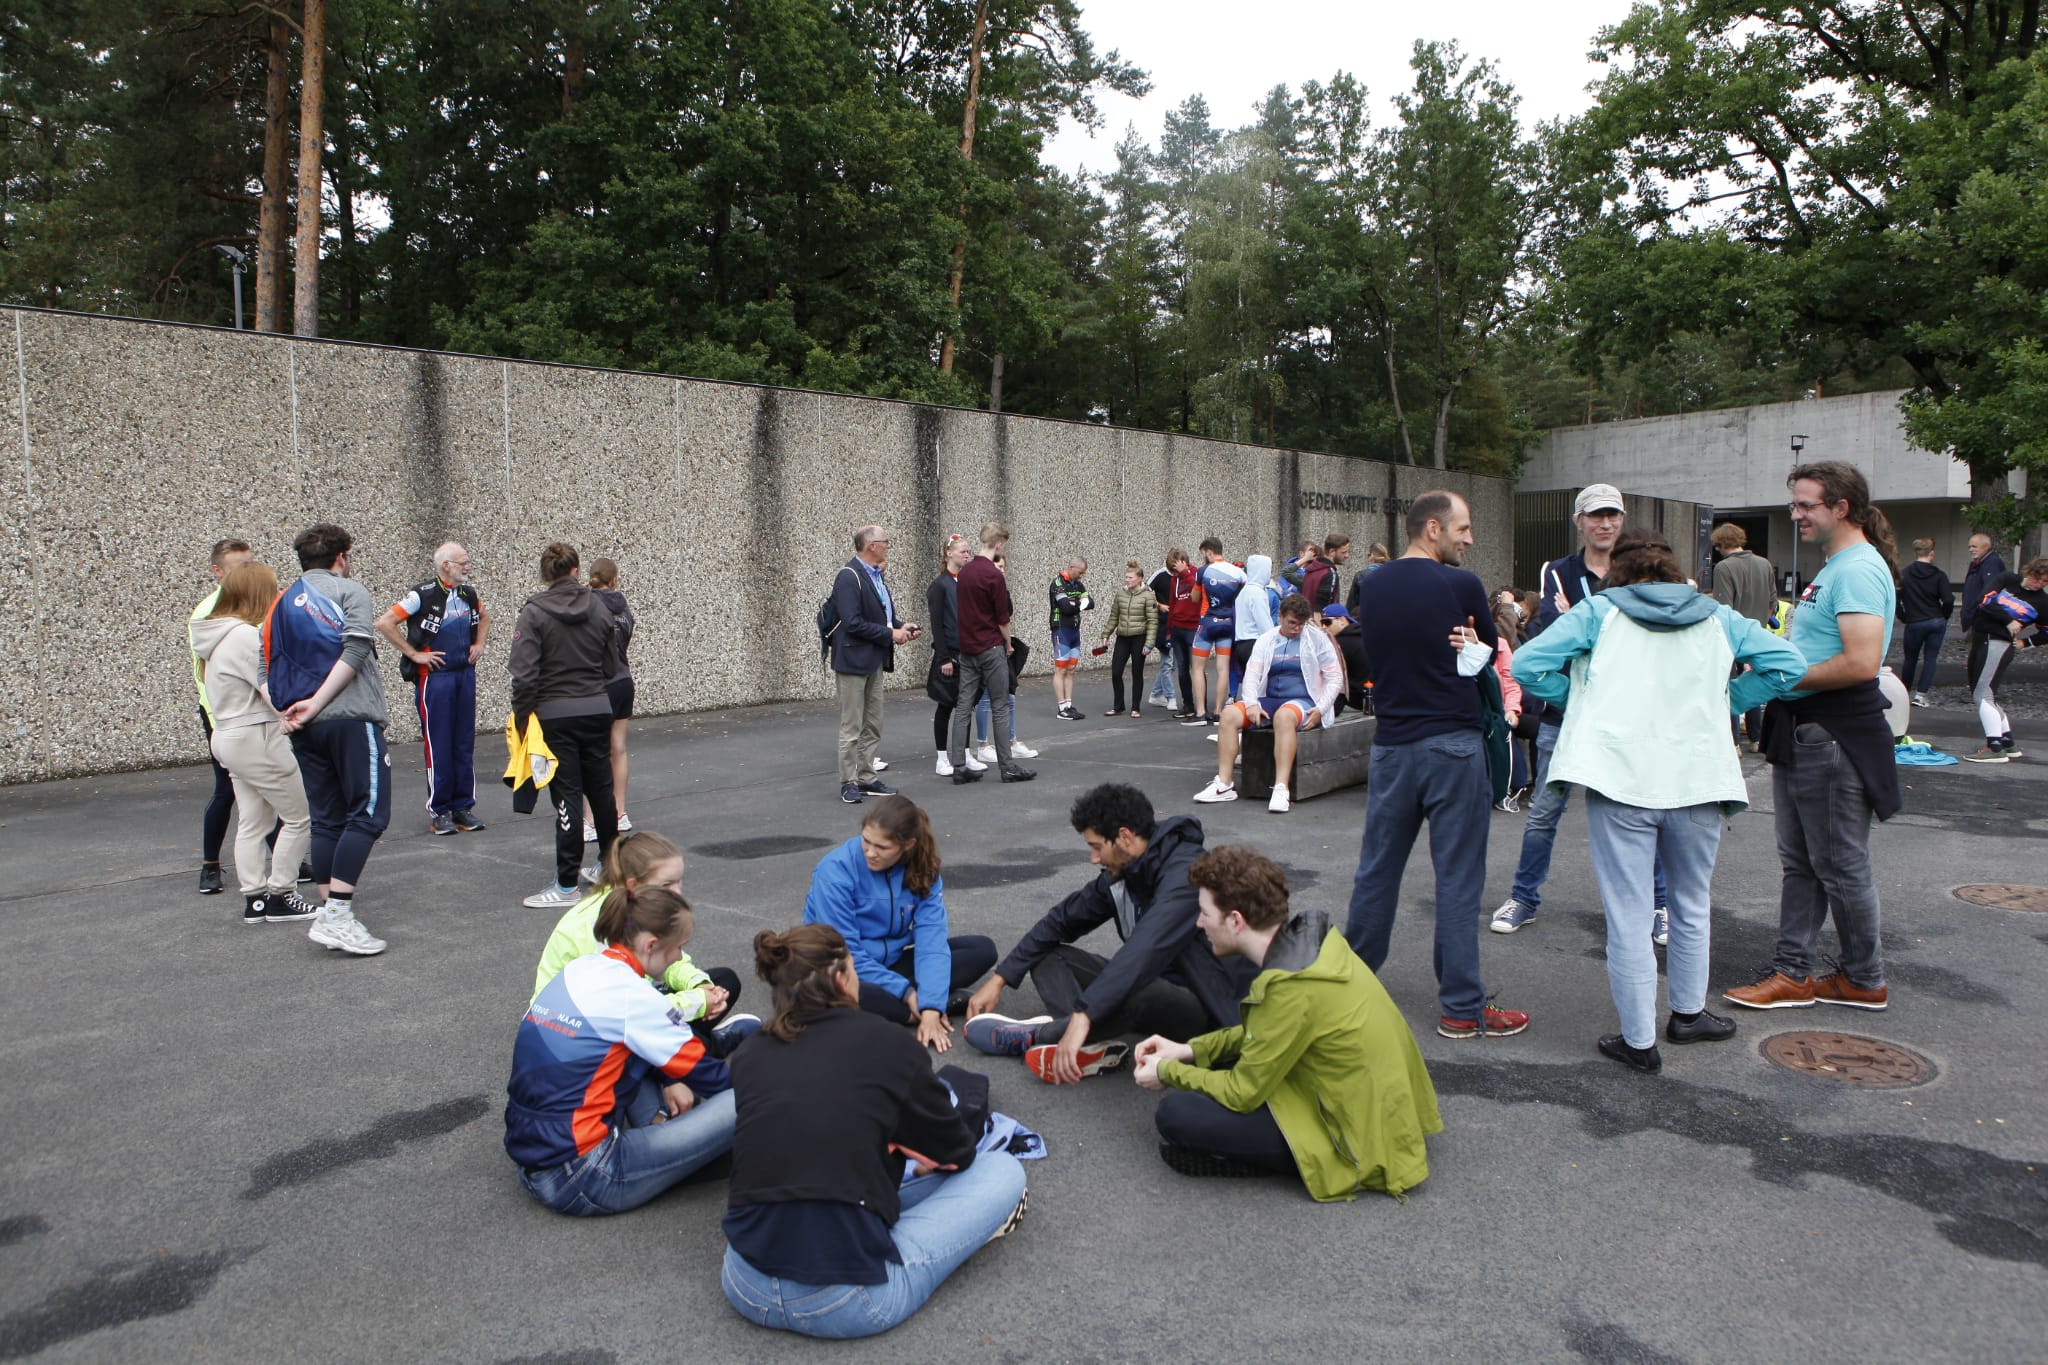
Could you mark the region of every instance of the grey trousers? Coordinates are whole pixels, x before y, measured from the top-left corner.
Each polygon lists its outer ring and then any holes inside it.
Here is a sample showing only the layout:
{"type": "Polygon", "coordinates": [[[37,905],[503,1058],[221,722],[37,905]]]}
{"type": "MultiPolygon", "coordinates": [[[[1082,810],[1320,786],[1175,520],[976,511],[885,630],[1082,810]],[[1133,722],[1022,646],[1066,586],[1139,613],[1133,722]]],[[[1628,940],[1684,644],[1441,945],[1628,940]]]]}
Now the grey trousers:
{"type": "Polygon", "coordinates": [[[978,654],[961,656],[957,661],[958,691],[948,748],[948,760],[957,770],[964,765],[967,740],[977,702],[984,693],[988,696],[991,707],[990,735],[996,747],[1000,769],[1013,765],[1010,746],[1012,697],[1007,652],[1000,644],[978,654]]]}
{"type": "Polygon", "coordinates": [[[1880,941],[1880,910],[1867,847],[1872,806],[1853,764],[1821,726],[1804,722],[1795,728],[1794,762],[1772,767],[1776,836],[1782,871],[1780,934],[1773,965],[1796,980],[1814,975],[1815,947],[1822,927],[1832,914],[1840,944],[1839,966],[1852,984],[1871,989],[1885,984],[1880,941]]]}
{"type": "Polygon", "coordinates": [[[876,778],[874,762],[878,750],[883,720],[883,671],[869,675],[835,673],[839,714],[838,733],[838,764],[841,783],[873,783],[876,778]]]}

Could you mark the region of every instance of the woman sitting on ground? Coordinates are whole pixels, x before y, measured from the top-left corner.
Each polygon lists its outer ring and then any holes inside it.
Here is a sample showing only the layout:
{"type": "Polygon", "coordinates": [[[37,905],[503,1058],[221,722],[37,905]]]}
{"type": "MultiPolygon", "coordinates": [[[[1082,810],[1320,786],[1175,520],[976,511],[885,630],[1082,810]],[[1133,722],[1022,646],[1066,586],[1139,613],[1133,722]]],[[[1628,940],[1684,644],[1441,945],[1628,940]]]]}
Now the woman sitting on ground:
{"type": "Polygon", "coordinates": [[[861,983],[858,1003],[865,1010],[916,1028],[918,1042],[942,1052],[949,1049],[951,1028],[946,1016],[954,993],[966,990],[997,965],[994,941],[982,935],[949,937],[938,850],[926,813],[908,798],[892,794],[866,809],[859,835],[825,855],[816,868],[804,912],[805,923],[831,925],[845,940],[861,983]]]}
{"type": "Polygon", "coordinates": [[[689,906],[678,894],[656,886],[630,891],[621,886],[608,893],[594,929],[605,950],[571,961],[533,1000],[518,1031],[508,1089],[505,1145],[529,1194],[550,1209],[580,1217],[617,1213],[639,1207],[732,1148],[735,1109],[727,1066],[677,1018],[671,1002],[648,981],[676,961],[692,926],[689,906]]]}
{"type": "MultiPolygon", "coordinates": [[[[618,837],[604,862],[601,883],[562,916],[553,929],[537,967],[533,987],[534,999],[571,961],[601,950],[595,930],[600,910],[612,890],[623,887],[629,894],[656,887],[681,897],[684,859],[676,844],[655,832],[639,831],[618,837]]],[[[659,978],[659,986],[694,1032],[722,1057],[760,1025],[757,1016],[731,1013],[743,987],[737,973],[729,968],[702,969],[686,953],[680,951],[659,978]]]]}
{"type": "Polygon", "coordinates": [[[832,1340],[875,1335],[909,1319],[944,1279],[987,1243],[1013,1229],[1026,1207],[1022,1165],[1006,1151],[976,1152],[977,1136],[909,1033],[857,1007],[862,985],[844,939],[829,926],[808,924],[755,936],[757,973],[774,989],[775,1019],[732,1061],[739,1108],[721,1284],[735,1311],[759,1325],[832,1340]],[[905,1156],[915,1162],[916,1178],[903,1181],[905,1156]]]}

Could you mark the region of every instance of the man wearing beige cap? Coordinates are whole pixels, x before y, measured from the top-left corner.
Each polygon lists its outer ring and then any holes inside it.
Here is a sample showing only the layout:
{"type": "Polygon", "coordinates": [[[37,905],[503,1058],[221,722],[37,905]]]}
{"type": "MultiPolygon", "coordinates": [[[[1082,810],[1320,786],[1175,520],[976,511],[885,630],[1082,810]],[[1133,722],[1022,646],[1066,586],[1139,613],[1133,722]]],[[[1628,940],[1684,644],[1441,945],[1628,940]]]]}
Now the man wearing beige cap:
{"type": "MultiPolygon", "coordinates": [[[[1574,520],[1583,542],[1579,552],[1546,563],[1541,570],[1538,612],[1527,636],[1532,639],[1572,606],[1601,589],[1625,521],[1623,495],[1611,484],[1597,483],[1581,489],[1574,502],[1574,520]]],[[[1550,760],[1557,743],[1565,707],[1548,704],[1538,726],[1532,794],[1515,878],[1509,898],[1495,911],[1489,927],[1496,933],[1512,933],[1535,918],[1541,902],[1541,889],[1547,878],[1558,824],[1570,797],[1569,785],[1552,790],[1547,782],[1550,760]]],[[[1665,888],[1660,864],[1655,873],[1654,941],[1662,945],[1668,936],[1665,888]]]]}

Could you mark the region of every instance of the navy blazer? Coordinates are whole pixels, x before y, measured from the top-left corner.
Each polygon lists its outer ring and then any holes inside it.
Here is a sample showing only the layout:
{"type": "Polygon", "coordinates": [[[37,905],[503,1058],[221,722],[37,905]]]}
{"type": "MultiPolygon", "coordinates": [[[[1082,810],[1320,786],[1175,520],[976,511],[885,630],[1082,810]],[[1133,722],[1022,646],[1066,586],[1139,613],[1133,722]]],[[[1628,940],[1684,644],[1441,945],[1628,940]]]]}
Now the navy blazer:
{"type": "Polygon", "coordinates": [[[892,632],[903,623],[900,617],[886,610],[863,561],[854,556],[836,574],[831,597],[840,625],[831,638],[831,665],[833,672],[868,677],[879,671],[893,672],[895,649],[892,632]]]}

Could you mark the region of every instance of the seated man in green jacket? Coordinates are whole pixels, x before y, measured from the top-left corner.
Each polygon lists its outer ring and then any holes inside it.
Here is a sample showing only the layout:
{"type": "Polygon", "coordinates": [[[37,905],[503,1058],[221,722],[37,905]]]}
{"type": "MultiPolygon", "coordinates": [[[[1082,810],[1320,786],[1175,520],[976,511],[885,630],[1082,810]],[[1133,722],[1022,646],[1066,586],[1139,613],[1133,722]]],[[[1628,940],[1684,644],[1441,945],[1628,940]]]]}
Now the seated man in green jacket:
{"type": "Polygon", "coordinates": [[[1218,957],[1242,956],[1259,969],[1241,1005],[1241,1023],[1179,1044],[1155,1035],[1138,1045],[1136,1081],[1150,1090],[1170,1090],[1155,1114],[1164,1158],[1175,1170],[1192,1175],[1298,1174],[1317,1201],[1351,1200],[1360,1189],[1399,1194],[1427,1178],[1425,1135],[1442,1131],[1435,1093],[1412,1033],[1386,991],[1320,911],[1289,915],[1287,876],[1274,861],[1246,846],[1229,846],[1206,852],[1190,869],[1201,907],[1198,923],[1218,957]]]}

